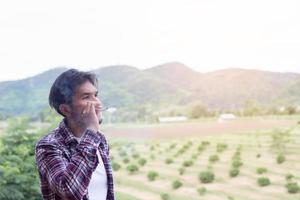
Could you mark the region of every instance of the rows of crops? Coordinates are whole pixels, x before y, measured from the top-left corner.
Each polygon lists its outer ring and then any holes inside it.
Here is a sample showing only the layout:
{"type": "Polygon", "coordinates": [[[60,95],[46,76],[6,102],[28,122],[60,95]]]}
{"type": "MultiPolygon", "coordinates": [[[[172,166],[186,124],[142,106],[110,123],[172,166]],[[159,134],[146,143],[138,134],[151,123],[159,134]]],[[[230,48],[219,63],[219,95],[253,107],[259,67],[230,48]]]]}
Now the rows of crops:
{"type": "Polygon", "coordinates": [[[256,199],[272,200],[279,199],[300,199],[300,191],[299,187],[300,181],[300,126],[288,129],[280,129],[242,134],[230,134],[207,136],[201,136],[201,138],[187,138],[168,140],[134,141],[128,141],[116,140],[111,142],[111,157],[114,173],[117,196],[123,200],[169,200],[224,199],[241,199],[245,200],[256,199]]]}

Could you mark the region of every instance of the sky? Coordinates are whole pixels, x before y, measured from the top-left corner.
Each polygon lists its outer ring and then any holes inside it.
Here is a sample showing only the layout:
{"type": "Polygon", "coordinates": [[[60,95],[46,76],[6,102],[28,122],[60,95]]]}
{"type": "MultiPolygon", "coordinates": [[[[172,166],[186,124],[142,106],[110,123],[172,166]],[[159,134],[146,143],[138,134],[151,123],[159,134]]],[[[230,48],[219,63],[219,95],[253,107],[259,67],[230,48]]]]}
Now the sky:
{"type": "Polygon", "coordinates": [[[207,72],[227,68],[236,68],[255,69],[282,72],[300,72],[300,0],[294,0],[147,0],[98,0],[94,1],[60,0],[43,1],[39,0],[11,0],[0,2],[0,81],[19,79],[35,75],[49,69],[64,66],[88,70],[111,65],[124,64],[143,69],[174,61],[179,61],[199,72],[207,72]]]}

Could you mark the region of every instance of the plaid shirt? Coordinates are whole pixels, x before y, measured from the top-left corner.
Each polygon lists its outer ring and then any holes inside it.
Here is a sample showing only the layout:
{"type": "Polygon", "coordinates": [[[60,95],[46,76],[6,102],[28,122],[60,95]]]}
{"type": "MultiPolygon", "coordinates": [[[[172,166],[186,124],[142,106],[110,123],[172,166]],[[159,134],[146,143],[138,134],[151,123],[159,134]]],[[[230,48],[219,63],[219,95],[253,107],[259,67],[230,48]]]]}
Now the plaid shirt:
{"type": "Polygon", "coordinates": [[[79,144],[74,136],[70,131],[66,125],[65,121],[63,120],[56,129],[49,134],[45,136],[37,142],[35,150],[36,156],[36,163],[39,175],[42,195],[44,200],[89,200],[87,189],[93,173],[99,163],[96,152],[98,148],[103,161],[107,176],[108,185],[107,200],[114,200],[113,180],[112,171],[109,158],[109,147],[104,135],[99,132],[96,133],[90,130],[87,130],[82,137],[82,138],[79,144]]]}

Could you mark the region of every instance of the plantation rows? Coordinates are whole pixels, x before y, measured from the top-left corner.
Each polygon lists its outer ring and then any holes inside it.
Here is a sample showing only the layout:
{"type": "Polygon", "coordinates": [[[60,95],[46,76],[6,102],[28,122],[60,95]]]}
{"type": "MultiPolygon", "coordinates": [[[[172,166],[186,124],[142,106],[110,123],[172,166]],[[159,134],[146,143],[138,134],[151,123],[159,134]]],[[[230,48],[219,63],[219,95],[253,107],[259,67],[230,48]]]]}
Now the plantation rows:
{"type": "Polygon", "coordinates": [[[111,142],[110,152],[118,196],[123,199],[157,200],[204,199],[300,199],[300,189],[299,185],[300,177],[300,160],[298,154],[300,147],[300,129],[297,127],[289,130],[276,130],[260,132],[214,136],[207,136],[200,138],[187,138],[172,140],[137,141],[133,142],[118,140],[111,142]]]}

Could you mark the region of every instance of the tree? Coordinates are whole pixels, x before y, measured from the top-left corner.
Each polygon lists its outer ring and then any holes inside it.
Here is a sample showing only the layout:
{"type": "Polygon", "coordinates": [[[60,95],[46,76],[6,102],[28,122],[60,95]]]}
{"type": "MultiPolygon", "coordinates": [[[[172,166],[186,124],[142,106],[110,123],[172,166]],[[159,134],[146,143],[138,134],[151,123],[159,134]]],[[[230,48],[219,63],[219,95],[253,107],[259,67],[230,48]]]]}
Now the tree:
{"type": "Polygon", "coordinates": [[[196,104],[192,106],[190,111],[189,113],[189,117],[192,118],[197,118],[204,117],[208,116],[209,113],[208,112],[206,106],[202,105],[204,104],[199,103],[197,104],[196,104]]]}
{"type": "Polygon", "coordinates": [[[27,118],[21,117],[14,119],[10,119],[8,122],[8,127],[5,133],[1,136],[0,141],[0,146],[3,146],[0,150],[0,199],[15,200],[36,200],[41,199],[39,184],[38,178],[35,165],[34,149],[35,143],[39,136],[35,133],[31,133],[27,130],[30,128],[29,123],[27,118]]]}

